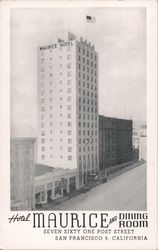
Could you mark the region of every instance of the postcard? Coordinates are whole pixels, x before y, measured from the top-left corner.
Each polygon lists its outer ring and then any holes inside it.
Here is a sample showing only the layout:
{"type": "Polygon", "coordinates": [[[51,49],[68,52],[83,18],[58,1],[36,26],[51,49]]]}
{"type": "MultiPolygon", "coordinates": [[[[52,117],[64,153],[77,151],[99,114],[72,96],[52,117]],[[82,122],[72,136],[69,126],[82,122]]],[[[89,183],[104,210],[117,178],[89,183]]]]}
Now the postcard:
{"type": "Polygon", "coordinates": [[[0,1],[1,15],[1,98],[0,113],[1,117],[0,178],[1,195],[0,210],[0,249],[7,249],[157,249],[157,101],[157,1],[37,1],[22,1],[0,1]]]}

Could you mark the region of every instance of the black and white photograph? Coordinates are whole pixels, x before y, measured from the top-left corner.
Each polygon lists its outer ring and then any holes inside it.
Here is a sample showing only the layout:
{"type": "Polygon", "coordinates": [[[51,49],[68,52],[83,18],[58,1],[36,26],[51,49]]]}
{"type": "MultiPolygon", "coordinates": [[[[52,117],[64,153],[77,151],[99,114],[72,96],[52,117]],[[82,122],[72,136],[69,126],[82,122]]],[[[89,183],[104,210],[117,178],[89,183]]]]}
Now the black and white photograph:
{"type": "Polygon", "coordinates": [[[11,205],[12,210],[138,210],[147,210],[147,178],[146,174],[147,162],[146,150],[147,146],[146,97],[146,8],[122,8],[15,8],[10,11],[10,34],[11,72],[10,80],[11,96],[10,103],[11,111],[10,115],[11,119],[11,175],[10,179],[11,205]]]}
{"type": "Polygon", "coordinates": [[[7,1],[1,0],[0,5],[0,33],[1,37],[0,56],[0,164],[0,249],[13,250],[31,249],[96,250],[118,250],[122,249],[129,250],[157,250],[157,208],[158,204],[157,195],[157,134],[157,0],[127,0],[121,1],[115,0],[91,1],[87,0],[59,1],[26,0],[7,1]]]}

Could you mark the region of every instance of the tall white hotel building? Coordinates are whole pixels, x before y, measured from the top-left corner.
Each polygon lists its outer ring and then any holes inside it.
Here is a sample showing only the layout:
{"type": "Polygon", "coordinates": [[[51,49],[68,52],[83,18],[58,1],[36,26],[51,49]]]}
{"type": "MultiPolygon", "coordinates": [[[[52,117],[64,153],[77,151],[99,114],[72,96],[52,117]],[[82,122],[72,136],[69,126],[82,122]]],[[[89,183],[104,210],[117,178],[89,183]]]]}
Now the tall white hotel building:
{"type": "Polygon", "coordinates": [[[39,112],[38,147],[38,162],[57,168],[63,168],[76,169],[77,173],[79,187],[87,183],[87,179],[89,174],[97,173],[99,169],[98,138],[99,138],[98,129],[98,56],[94,46],[81,38],[78,40],[75,36],[68,32],[67,42],[60,39],[59,38],[57,43],[53,43],[39,48],[39,77],[38,92],[39,96],[38,101],[39,112]]]}

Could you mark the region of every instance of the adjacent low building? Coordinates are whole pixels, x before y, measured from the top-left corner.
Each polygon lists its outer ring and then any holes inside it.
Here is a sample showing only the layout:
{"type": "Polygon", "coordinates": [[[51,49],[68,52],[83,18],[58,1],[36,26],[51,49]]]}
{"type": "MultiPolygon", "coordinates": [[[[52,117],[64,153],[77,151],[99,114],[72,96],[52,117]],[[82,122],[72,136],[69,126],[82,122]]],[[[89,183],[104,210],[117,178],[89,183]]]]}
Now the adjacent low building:
{"type": "Polygon", "coordinates": [[[120,119],[101,116],[99,116],[99,159],[100,171],[112,166],[121,164],[123,163],[132,161],[133,156],[132,143],[132,120],[120,119]]]}
{"type": "Polygon", "coordinates": [[[45,204],[74,192],[75,192],[78,186],[77,181],[78,180],[77,175],[77,170],[75,169],[70,169],[54,168],[51,166],[49,166],[41,164],[36,164],[35,179],[35,201],[36,205],[41,204],[45,204]]]}
{"type": "Polygon", "coordinates": [[[10,186],[11,206],[11,210],[30,210],[34,209],[35,205],[34,194],[34,171],[35,167],[36,149],[35,141],[37,141],[33,138],[11,138],[10,159],[10,186]]]}

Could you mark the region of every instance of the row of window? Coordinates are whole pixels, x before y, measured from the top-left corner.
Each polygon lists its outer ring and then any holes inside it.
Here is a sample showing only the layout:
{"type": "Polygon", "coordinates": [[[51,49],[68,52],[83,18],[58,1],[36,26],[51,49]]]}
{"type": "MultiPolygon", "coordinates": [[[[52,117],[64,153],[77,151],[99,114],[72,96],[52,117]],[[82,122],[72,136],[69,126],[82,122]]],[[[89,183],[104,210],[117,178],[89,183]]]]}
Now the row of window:
{"type": "Polygon", "coordinates": [[[86,122],[88,123],[84,122],[80,122],[79,120],[78,125],[80,127],[86,128],[84,127],[90,128],[88,127],[94,128],[92,127],[97,128],[97,123],[92,123],[86,122]]]}
{"type": "Polygon", "coordinates": [[[83,81],[83,85],[81,86],[81,82],[79,79],[78,84],[79,87],[83,87],[85,88],[86,87],[88,89],[94,90],[92,89],[97,90],[97,86],[93,84],[91,84],[88,82],[83,81]]]}
{"type": "MultiPolygon", "coordinates": [[[[68,155],[67,159],[69,160],[67,161],[72,161],[72,155],[68,155]]],[[[46,155],[42,154],[41,157],[42,160],[45,160],[46,159],[46,155]]],[[[50,158],[53,158],[53,156],[54,155],[50,154],[50,158]]],[[[60,155],[60,159],[64,158],[63,157],[63,155],[60,155]]]]}
{"type": "Polygon", "coordinates": [[[90,151],[97,151],[97,146],[92,146],[94,145],[86,147],[85,146],[81,147],[79,147],[78,151],[79,149],[79,153],[88,151],[92,150],[90,151]]]}
{"type": "Polygon", "coordinates": [[[84,79],[86,79],[88,82],[90,80],[91,82],[95,81],[93,82],[97,83],[96,75],[95,73],[95,77],[91,76],[91,78],[88,74],[82,73],[79,71],[78,73],[78,77],[84,79]]]}
{"type": "Polygon", "coordinates": [[[90,67],[86,65],[85,67],[85,65],[81,66],[80,62],[78,65],[78,69],[84,71],[85,73],[85,71],[89,74],[90,72],[92,76],[93,75],[97,76],[97,71],[96,69],[97,67],[95,63],[95,71],[94,68],[90,68],[90,67]],[[87,66],[87,67],[86,68],[86,66],[87,66]]]}
{"type": "MultiPolygon", "coordinates": [[[[48,68],[45,66],[41,66],[41,72],[44,73],[46,72],[48,68]]],[[[71,63],[67,63],[67,66],[66,64],[67,69],[69,69],[73,66],[72,65],[71,63]]],[[[49,67],[51,70],[53,67],[52,63],[49,67]]],[[[61,64],[60,63],[59,68],[62,68],[63,64],[61,64]]],[[[50,73],[51,78],[52,77],[52,73],[50,73]]],[[[56,72],[56,67],[55,70],[56,72]]],[[[42,73],[41,75],[43,75],[42,73]]],[[[65,65],[64,64],[64,66],[65,66],[65,65]]],[[[65,69],[65,68],[64,67],[64,69],[65,69]]]]}
{"type": "Polygon", "coordinates": [[[82,60],[82,64],[86,64],[87,65],[95,68],[96,69],[97,68],[97,64],[92,61],[91,62],[88,58],[87,61],[85,57],[81,57],[79,54],[78,58],[79,64],[82,60]]]}
{"type": "MultiPolygon", "coordinates": [[[[47,77],[47,75],[43,73],[42,73],[40,77],[41,80],[45,80],[47,77]]],[[[68,77],[72,76],[72,71],[67,71],[67,75],[68,77]]],[[[49,73],[49,77],[52,78],[53,76],[53,74],[51,73],[49,73]]],[[[59,75],[62,76],[63,72],[62,73],[60,70],[59,75]]]]}
{"type": "MultiPolygon", "coordinates": [[[[82,95],[87,95],[89,97],[91,92],[91,94],[91,98],[95,98],[96,100],[97,96],[97,93],[93,92],[94,91],[90,92],[88,89],[87,92],[84,88],[82,92],[84,94],[82,95]]],[[[41,96],[44,96],[46,93],[46,91],[42,89],[41,92],[41,96]]],[[[67,93],[71,93],[72,91],[71,87],[70,89],[69,87],[67,90],[67,93]]],[[[88,98],[83,97],[83,100],[87,100],[88,102],[89,98],[88,98]]],[[[62,93],[63,91],[62,87],[61,89],[60,87],[59,92],[62,93]]],[[[81,89],[80,88],[78,89],[80,96],[81,94],[81,89]]],[[[51,93],[54,91],[51,89],[48,91],[51,93]]],[[[95,102],[97,106],[97,99],[95,102]]],[[[79,100],[81,100],[80,98],[79,100]]]]}
{"type": "MultiPolygon", "coordinates": [[[[79,105],[78,106],[78,110],[81,111],[81,109],[84,113],[84,111],[88,112],[97,113],[97,108],[91,107],[91,109],[88,105],[87,108],[84,104],[83,106],[79,105]]],[[[72,110],[72,105],[67,105],[67,109],[70,110],[72,110]]],[[[41,111],[45,111],[45,106],[42,105],[41,107],[41,111]]],[[[63,107],[62,103],[60,106],[59,104],[59,108],[62,109],[63,107]]],[[[52,111],[53,107],[51,104],[49,107],[52,111]]]]}
{"type": "Polygon", "coordinates": [[[84,103],[85,104],[87,100],[87,104],[89,104],[97,106],[97,100],[95,99],[93,100],[92,98],[91,100],[88,98],[82,97],[84,98],[79,97],[78,101],[80,102],[78,103],[84,103]]]}
{"type": "Polygon", "coordinates": [[[82,55],[86,55],[86,56],[91,58],[92,60],[94,57],[95,61],[97,60],[97,56],[92,53],[91,54],[88,50],[86,51],[84,47],[81,51],[81,47],[78,47],[78,52],[84,54],[82,55]]]}
{"type": "MultiPolygon", "coordinates": [[[[94,91],[95,92],[91,91],[87,90],[87,91],[84,89],[83,88],[82,94],[85,95],[89,97],[91,92],[91,98],[94,98],[92,97],[97,98],[97,93],[94,91]]],[[[81,96],[81,88],[78,88],[78,91],[81,96]]]]}
{"type": "Polygon", "coordinates": [[[131,128],[132,126],[132,122],[124,121],[104,121],[100,120],[100,127],[104,129],[104,127],[111,127],[112,130],[112,126],[114,130],[116,127],[116,129],[124,127],[127,128],[131,128]]]}
{"type": "MultiPolygon", "coordinates": [[[[45,152],[46,149],[45,146],[42,146],[41,149],[42,152],[45,152]]],[[[68,147],[67,150],[68,152],[72,152],[72,147],[68,147]]],[[[53,147],[51,145],[49,149],[52,150],[53,150],[53,147]]],[[[63,150],[63,147],[60,147],[60,150],[63,150]]]]}
{"type": "Polygon", "coordinates": [[[90,106],[88,106],[86,107],[85,105],[81,106],[83,105],[78,105],[78,110],[81,111],[81,110],[84,111],[88,112],[97,113],[97,108],[91,107],[90,109],[90,106]]]}
{"type": "Polygon", "coordinates": [[[89,120],[89,118],[92,122],[93,120],[97,121],[98,115],[95,115],[91,114],[91,116],[88,112],[88,114],[82,113],[79,112],[78,114],[78,118],[81,119],[85,119],[89,120]]]}
{"type": "MultiPolygon", "coordinates": [[[[88,154],[84,155],[86,154],[82,155],[79,155],[79,161],[83,161],[81,160],[86,161],[86,157],[88,161],[89,160],[90,160],[94,162],[95,159],[97,162],[98,157],[97,154],[93,154],[95,153],[92,154],[88,154]]],[[[81,162],[78,164],[80,165],[83,163],[81,162]]]]}
{"type": "MultiPolygon", "coordinates": [[[[41,50],[41,54],[40,52],[41,56],[45,56],[49,51],[51,53],[55,50],[50,49],[48,50],[41,50]]],[[[63,47],[60,46],[60,50],[61,52],[64,48],[68,50],[66,51],[71,51],[71,46],[63,47]]]]}
{"type": "Polygon", "coordinates": [[[79,138],[78,143],[81,144],[81,143],[86,144],[97,143],[97,138],[91,138],[93,137],[89,138],[82,138],[84,139],[79,138]]]}

